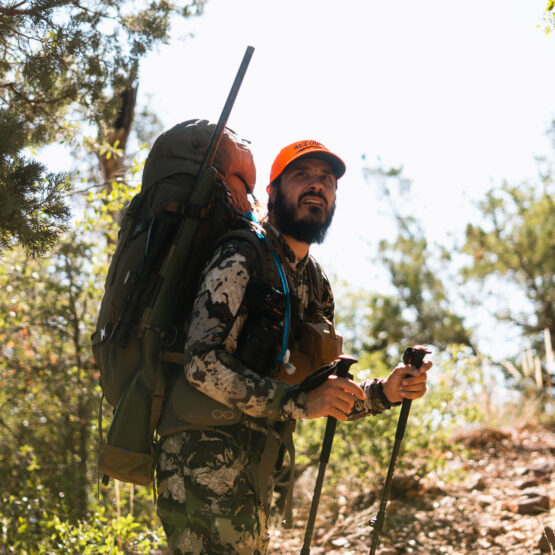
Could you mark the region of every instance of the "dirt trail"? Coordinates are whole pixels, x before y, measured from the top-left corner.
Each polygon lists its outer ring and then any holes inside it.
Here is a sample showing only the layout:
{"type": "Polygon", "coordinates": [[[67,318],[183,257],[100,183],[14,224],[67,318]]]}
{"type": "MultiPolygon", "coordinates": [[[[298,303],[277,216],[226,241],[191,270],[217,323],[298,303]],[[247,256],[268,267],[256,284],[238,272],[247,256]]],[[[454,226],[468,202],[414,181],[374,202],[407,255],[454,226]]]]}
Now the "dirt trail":
{"type": "MultiPolygon", "coordinates": [[[[555,552],[555,498],[555,432],[543,428],[527,426],[519,429],[484,429],[456,437],[453,441],[464,442],[472,454],[466,459],[447,454],[447,466],[438,474],[419,481],[406,476],[397,476],[393,488],[402,492],[401,497],[391,500],[377,555],[424,554],[534,554],[555,552]],[[460,477],[456,483],[446,478],[454,474],[460,477]]],[[[369,553],[372,531],[368,521],[376,515],[378,501],[374,501],[377,491],[346,493],[333,501],[322,499],[310,555],[356,555],[369,553]]],[[[314,477],[308,476],[298,484],[295,505],[298,511],[295,527],[291,530],[273,529],[269,553],[285,555],[300,554],[314,477]]]]}

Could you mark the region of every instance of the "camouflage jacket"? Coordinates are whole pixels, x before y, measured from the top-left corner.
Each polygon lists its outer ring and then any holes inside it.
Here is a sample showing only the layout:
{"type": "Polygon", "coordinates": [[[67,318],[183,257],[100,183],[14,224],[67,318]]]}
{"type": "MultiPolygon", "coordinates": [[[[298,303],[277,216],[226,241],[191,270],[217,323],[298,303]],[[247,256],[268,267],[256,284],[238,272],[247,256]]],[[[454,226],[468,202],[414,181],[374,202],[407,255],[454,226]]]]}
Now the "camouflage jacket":
{"type": "MultiPolygon", "coordinates": [[[[306,393],[300,392],[297,386],[289,385],[259,374],[248,368],[234,356],[239,336],[248,316],[248,311],[243,299],[249,279],[253,276],[257,264],[255,248],[244,240],[232,239],[220,246],[204,269],[188,324],[188,332],[185,348],[185,375],[190,384],[201,392],[227,406],[238,409],[252,417],[286,420],[306,417],[306,393]]],[[[287,276],[290,291],[306,306],[308,299],[307,255],[303,260],[299,260],[278,232],[270,224],[265,224],[266,233],[272,240],[287,276]]],[[[349,419],[354,420],[369,414],[381,413],[385,408],[380,396],[381,380],[373,379],[360,384],[365,391],[367,398],[364,402],[357,401],[349,419]]],[[[323,293],[321,301],[325,316],[332,322],[334,315],[334,299],[328,280],[323,276],[323,293]]]]}

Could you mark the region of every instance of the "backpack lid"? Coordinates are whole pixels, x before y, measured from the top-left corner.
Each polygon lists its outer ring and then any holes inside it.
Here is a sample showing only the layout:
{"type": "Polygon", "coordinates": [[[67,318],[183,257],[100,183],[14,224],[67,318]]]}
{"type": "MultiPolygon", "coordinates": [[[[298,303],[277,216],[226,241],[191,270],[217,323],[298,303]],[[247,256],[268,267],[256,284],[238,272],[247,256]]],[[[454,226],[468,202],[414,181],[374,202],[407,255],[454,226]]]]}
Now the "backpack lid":
{"type": "MultiPolygon", "coordinates": [[[[146,160],[143,172],[142,189],[146,190],[159,181],[173,174],[182,173],[197,174],[216,125],[205,120],[193,119],[178,124],[161,134],[156,140],[146,160]]],[[[253,192],[256,176],[256,172],[252,154],[243,141],[230,128],[225,128],[214,159],[214,164],[221,178],[225,182],[233,175],[237,176],[246,184],[249,194],[253,192]]]]}

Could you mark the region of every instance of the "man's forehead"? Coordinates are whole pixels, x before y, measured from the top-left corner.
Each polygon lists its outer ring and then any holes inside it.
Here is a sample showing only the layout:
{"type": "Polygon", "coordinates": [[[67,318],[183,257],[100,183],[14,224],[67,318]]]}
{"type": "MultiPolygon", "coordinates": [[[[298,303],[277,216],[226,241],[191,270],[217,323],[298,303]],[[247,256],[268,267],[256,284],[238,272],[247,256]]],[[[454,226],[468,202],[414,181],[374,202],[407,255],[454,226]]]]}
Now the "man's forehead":
{"type": "Polygon", "coordinates": [[[331,165],[323,160],[316,158],[304,158],[295,160],[288,165],[285,171],[288,171],[296,169],[317,169],[324,172],[329,173],[335,176],[335,173],[331,165]]]}

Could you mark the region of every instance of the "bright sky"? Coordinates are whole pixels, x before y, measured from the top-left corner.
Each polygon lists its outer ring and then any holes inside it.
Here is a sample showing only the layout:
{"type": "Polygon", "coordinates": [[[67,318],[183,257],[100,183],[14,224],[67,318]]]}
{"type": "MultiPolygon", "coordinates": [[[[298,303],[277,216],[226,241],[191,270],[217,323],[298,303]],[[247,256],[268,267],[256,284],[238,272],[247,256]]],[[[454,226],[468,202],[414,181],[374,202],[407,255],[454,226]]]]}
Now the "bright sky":
{"type": "Polygon", "coordinates": [[[373,269],[367,240],[374,242],[391,232],[391,222],[376,208],[375,191],[362,179],[363,154],[367,164],[374,165],[378,156],[387,164],[404,166],[404,174],[413,181],[417,213],[423,217],[429,238],[445,243],[447,236],[461,237],[465,224],[478,216],[472,205],[488,189],[506,179],[514,183],[535,175],[534,157],[552,151],[545,133],[555,115],[555,76],[553,58],[555,34],[546,36],[541,29],[545,0],[432,0],[387,2],[375,0],[208,0],[204,15],[180,25],[171,44],[150,55],[142,67],[138,100],[148,103],[168,128],[181,120],[197,117],[217,120],[247,45],[256,49],[228,125],[250,141],[258,170],[257,195],[263,202],[271,163],[280,148],[299,139],[318,139],[343,158],[349,171],[340,182],[336,219],[324,244],[312,250],[331,273],[372,290],[379,290],[382,279],[373,269]],[[187,33],[194,33],[194,38],[178,40],[187,33]]]}

